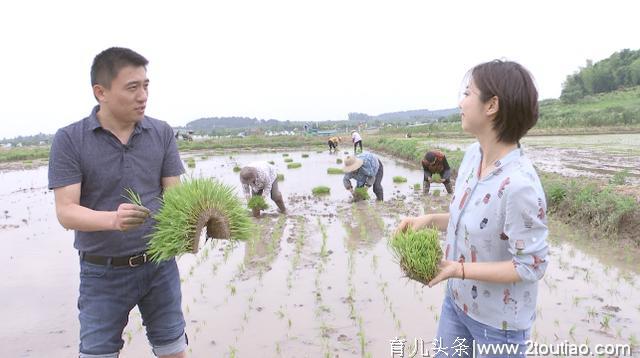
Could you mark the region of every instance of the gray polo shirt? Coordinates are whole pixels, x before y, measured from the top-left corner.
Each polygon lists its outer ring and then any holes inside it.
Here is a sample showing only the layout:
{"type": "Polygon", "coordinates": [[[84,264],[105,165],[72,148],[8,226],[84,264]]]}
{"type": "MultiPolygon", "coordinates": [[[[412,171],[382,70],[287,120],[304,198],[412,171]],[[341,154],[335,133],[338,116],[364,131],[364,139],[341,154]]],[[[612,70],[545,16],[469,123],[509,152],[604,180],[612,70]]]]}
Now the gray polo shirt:
{"type": "MultiPolygon", "coordinates": [[[[96,116],[100,106],[95,106],[89,117],[58,130],[51,146],[48,176],[50,189],[81,183],[80,205],[97,211],[115,211],[120,204],[129,201],[123,197],[126,188],[131,188],[140,195],[143,205],[155,213],[160,209],[162,191],[161,178],[181,175],[185,171],[179,156],[172,128],[165,122],[145,116],[136,126],[127,144],[123,145],[111,132],[102,128],[96,116]]],[[[125,256],[144,251],[148,241],[148,236],[152,231],[155,221],[149,217],[142,226],[125,232],[113,231],[86,232],[75,231],[74,248],[96,255],[111,256],[125,256]]]]}

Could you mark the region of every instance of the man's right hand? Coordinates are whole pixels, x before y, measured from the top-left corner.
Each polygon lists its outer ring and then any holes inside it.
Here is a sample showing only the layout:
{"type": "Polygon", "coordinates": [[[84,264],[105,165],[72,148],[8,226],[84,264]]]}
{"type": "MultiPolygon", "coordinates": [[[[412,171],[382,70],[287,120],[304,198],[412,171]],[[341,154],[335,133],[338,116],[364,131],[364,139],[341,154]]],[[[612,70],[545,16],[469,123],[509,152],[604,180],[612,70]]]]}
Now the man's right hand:
{"type": "Polygon", "coordinates": [[[113,225],[114,230],[121,231],[125,231],[136,228],[143,224],[145,220],[150,216],[150,210],[144,207],[128,203],[122,203],[115,212],[115,216],[114,220],[113,225]]]}

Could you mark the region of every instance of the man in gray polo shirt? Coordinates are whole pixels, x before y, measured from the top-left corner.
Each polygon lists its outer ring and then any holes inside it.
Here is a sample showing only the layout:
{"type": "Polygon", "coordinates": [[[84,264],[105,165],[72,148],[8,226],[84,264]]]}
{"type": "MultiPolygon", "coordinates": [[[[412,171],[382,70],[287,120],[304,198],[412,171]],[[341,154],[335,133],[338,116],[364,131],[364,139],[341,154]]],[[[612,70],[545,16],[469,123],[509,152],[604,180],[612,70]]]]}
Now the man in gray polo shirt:
{"type": "Polygon", "coordinates": [[[123,345],[122,334],[132,308],[138,305],[154,353],[161,357],[185,357],[187,341],[181,305],[180,279],[175,259],[156,264],[147,261],[145,250],[154,222],[151,216],[159,210],[163,189],[180,183],[180,175],[184,172],[171,127],[167,123],[145,116],[149,80],[146,75],[147,59],[131,50],[123,48],[109,48],[96,56],[91,69],[92,92],[99,103],[88,117],[58,130],[51,146],[49,169],[49,188],[54,189],[57,218],[63,227],[75,230],[74,246],[80,253],[80,282],[78,303],[80,327],[80,357],[117,357],[123,345]],[[140,195],[144,207],[132,204],[123,198],[126,189],[131,189],[140,195]]]}

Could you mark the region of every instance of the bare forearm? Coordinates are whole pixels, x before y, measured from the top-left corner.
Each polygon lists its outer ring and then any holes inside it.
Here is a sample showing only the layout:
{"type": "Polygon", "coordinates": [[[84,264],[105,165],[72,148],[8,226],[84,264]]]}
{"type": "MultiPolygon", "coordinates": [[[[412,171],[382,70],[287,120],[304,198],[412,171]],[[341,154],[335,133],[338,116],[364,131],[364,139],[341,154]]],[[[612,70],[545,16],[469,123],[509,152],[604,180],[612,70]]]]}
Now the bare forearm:
{"type": "Polygon", "coordinates": [[[75,204],[69,204],[61,208],[57,209],[57,213],[58,219],[62,226],[67,229],[87,232],[100,231],[115,230],[116,211],[97,211],[75,204]]]}
{"type": "MultiPolygon", "coordinates": [[[[503,261],[499,262],[486,262],[464,263],[464,271],[465,279],[469,279],[495,283],[513,283],[521,281],[520,277],[515,268],[512,261],[503,261]]],[[[462,265],[459,264],[460,266],[457,277],[462,279],[462,265]]]]}
{"type": "Polygon", "coordinates": [[[432,217],[431,222],[431,226],[435,226],[438,230],[442,231],[446,231],[449,223],[450,214],[448,213],[440,213],[436,214],[431,214],[432,217]]]}

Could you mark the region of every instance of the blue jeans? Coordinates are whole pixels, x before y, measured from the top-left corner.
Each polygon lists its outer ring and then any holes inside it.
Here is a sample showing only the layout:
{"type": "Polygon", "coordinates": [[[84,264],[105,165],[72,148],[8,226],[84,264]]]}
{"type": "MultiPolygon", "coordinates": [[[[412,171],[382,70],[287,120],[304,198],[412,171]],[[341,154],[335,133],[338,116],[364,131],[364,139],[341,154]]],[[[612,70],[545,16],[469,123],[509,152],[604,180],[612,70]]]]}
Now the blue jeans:
{"type": "Polygon", "coordinates": [[[186,349],[187,342],[184,319],[181,306],[181,290],[179,274],[176,262],[172,259],[158,264],[150,262],[137,267],[114,267],[110,265],[97,265],[80,260],[80,283],[78,304],[80,327],[80,357],[117,357],[124,344],[122,333],[127,324],[130,311],[138,304],[149,341],[152,345],[154,354],[161,356],[179,353],[186,349]]]}
{"type": "Polygon", "coordinates": [[[523,357],[527,347],[526,342],[529,338],[530,329],[522,330],[503,330],[483,324],[473,319],[463,312],[453,301],[447,292],[444,300],[434,345],[444,350],[436,353],[435,357],[474,357],[472,345],[475,345],[475,357],[523,357]],[[499,349],[503,349],[501,355],[499,349]],[[506,349],[512,349],[511,353],[506,349]]]}

